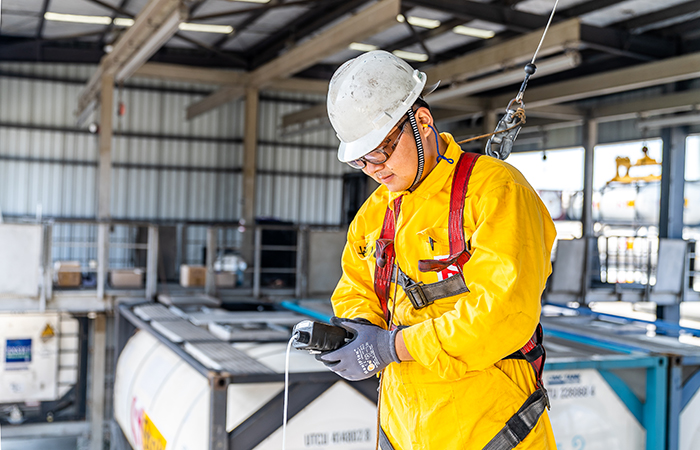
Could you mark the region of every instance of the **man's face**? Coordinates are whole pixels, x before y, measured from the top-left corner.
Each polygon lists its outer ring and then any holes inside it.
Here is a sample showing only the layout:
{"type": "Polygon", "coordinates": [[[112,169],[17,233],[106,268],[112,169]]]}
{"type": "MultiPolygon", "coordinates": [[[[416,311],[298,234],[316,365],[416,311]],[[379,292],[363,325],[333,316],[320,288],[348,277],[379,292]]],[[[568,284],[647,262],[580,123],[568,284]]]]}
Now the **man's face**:
{"type": "MultiPolygon", "coordinates": [[[[406,190],[411,187],[416,175],[418,163],[416,145],[412,135],[410,124],[405,124],[406,130],[401,135],[398,141],[395,149],[387,161],[380,164],[374,164],[367,162],[366,166],[362,169],[364,173],[371,177],[377,182],[384,185],[392,192],[400,192],[406,190]]],[[[396,128],[389,135],[395,134],[396,128]]]]}

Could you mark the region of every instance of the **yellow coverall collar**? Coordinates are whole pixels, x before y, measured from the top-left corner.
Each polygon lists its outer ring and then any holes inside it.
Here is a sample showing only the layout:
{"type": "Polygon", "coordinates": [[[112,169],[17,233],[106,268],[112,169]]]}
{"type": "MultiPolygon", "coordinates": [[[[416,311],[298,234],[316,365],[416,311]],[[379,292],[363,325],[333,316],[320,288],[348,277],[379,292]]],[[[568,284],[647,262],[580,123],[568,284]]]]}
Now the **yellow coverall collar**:
{"type": "Polygon", "coordinates": [[[446,158],[454,160],[454,164],[450,164],[445,161],[440,161],[424,179],[422,183],[412,192],[407,191],[397,192],[389,192],[389,206],[393,211],[393,201],[401,195],[412,196],[418,196],[427,200],[432,196],[441,191],[448,177],[454,171],[455,165],[463,152],[451,134],[447,133],[441,133],[440,136],[448,145],[447,149],[444,155],[446,158]]]}

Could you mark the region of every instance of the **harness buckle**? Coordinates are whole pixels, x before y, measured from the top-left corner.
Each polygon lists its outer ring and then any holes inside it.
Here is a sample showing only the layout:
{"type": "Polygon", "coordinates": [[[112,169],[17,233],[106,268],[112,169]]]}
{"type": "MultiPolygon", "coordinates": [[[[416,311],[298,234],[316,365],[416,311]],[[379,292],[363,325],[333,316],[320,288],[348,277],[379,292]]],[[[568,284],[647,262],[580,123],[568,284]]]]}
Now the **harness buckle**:
{"type": "Polygon", "coordinates": [[[412,304],[415,309],[420,309],[428,306],[434,302],[428,299],[425,294],[422,288],[424,284],[423,282],[418,282],[413,284],[405,286],[404,290],[412,304]]]}

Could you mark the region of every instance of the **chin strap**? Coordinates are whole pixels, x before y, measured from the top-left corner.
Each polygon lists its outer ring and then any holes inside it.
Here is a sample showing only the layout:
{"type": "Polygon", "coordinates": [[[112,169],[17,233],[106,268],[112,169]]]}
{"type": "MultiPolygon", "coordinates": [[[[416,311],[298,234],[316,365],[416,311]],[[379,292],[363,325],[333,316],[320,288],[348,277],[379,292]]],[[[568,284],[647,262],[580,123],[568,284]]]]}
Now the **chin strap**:
{"type": "Polygon", "coordinates": [[[418,157],[418,166],[416,176],[411,186],[408,190],[411,191],[419,184],[422,178],[424,167],[425,160],[424,159],[424,152],[421,138],[413,110],[409,108],[408,112],[407,112],[413,133],[416,145],[418,157]]]}

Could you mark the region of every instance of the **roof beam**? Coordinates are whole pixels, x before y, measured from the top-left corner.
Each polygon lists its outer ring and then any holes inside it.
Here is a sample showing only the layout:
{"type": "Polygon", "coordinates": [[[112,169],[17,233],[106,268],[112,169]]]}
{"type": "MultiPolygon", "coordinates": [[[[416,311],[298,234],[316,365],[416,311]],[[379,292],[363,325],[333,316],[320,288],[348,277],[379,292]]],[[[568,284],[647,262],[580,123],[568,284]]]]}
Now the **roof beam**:
{"type": "Polygon", "coordinates": [[[99,98],[102,75],[114,75],[115,81],[120,82],[127,78],[151,56],[169,39],[177,32],[179,23],[185,19],[187,13],[180,0],[151,0],[136,17],[134,24],[124,32],[118,40],[114,43],[112,52],[104,56],[90,80],[79,96],[76,114],[79,118],[85,117],[85,113],[99,98]]]}
{"type": "MultiPolygon", "coordinates": [[[[500,24],[514,31],[526,33],[539,28],[543,28],[546,24],[548,17],[515,10],[506,6],[463,0],[404,0],[405,3],[446,12],[466,20],[478,19],[500,24]]],[[[582,39],[585,43],[590,37],[592,44],[596,45],[596,50],[608,52],[619,56],[623,52],[627,52],[624,56],[640,59],[639,55],[647,55],[647,59],[664,56],[674,51],[673,42],[654,36],[647,36],[633,35],[624,31],[582,25],[582,39]],[[656,49],[663,49],[666,53],[660,54],[656,49]],[[651,52],[647,51],[647,47],[651,47],[651,52]],[[630,48],[636,49],[631,52],[630,48]]],[[[567,15],[566,11],[576,12],[576,7],[580,11],[584,11],[584,5],[576,6],[555,15],[554,21],[560,20],[567,15]]],[[[534,50],[528,49],[526,53],[530,54],[534,50]]]]}
{"type": "MultiPolygon", "coordinates": [[[[235,32],[224,35],[214,43],[212,47],[217,49],[221,49],[227,42],[235,37],[248,28],[252,26],[263,16],[270,10],[268,9],[260,9],[260,10],[252,12],[244,18],[243,22],[238,26],[235,32]]],[[[272,0],[270,3],[274,5],[281,4],[281,0],[272,0]]]]}
{"type": "MultiPolygon", "coordinates": [[[[638,65],[618,70],[611,71],[528,89],[524,98],[526,106],[532,108],[551,105],[649,87],[700,77],[700,52],[638,65]]],[[[499,107],[508,103],[514,95],[508,94],[492,98],[492,106],[499,107]]]]}
{"type": "Polygon", "coordinates": [[[406,4],[442,11],[467,20],[479,19],[494,23],[501,24],[515,31],[523,33],[544,27],[547,22],[547,17],[520,11],[506,6],[471,1],[457,0],[404,0],[406,4]]]}
{"type": "Polygon", "coordinates": [[[176,81],[222,85],[235,85],[246,84],[248,80],[248,76],[246,72],[217,69],[199,68],[185,65],[161,63],[150,62],[143,65],[133,75],[150,78],[171,80],[176,81]]]}
{"type": "Polygon", "coordinates": [[[613,104],[602,106],[592,108],[591,113],[592,117],[601,122],[605,122],[632,119],[662,114],[666,114],[692,110],[700,105],[700,89],[685,91],[649,98],[641,99],[619,104],[613,104]]]}
{"type": "MultiPolygon", "coordinates": [[[[511,67],[529,60],[533,49],[537,47],[542,34],[542,30],[537,30],[522,36],[502,42],[448,61],[428,69],[425,71],[429,80],[440,80],[444,83],[451,83],[498,70],[505,67],[511,67]]],[[[581,28],[579,19],[571,19],[564,22],[551,26],[540,50],[539,56],[542,57],[563,51],[568,48],[576,48],[580,43],[580,32],[581,28]]]]}
{"type": "Polygon", "coordinates": [[[187,107],[187,119],[189,120],[197,116],[228,103],[232,99],[242,98],[246,92],[246,85],[240,85],[238,86],[227,86],[218,90],[214,93],[194,103],[187,107]]]}
{"type": "Polygon", "coordinates": [[[43,35],[43,31],[45,23],[45,16],[49,6],[50,0],[44,0],[41,11],[39,19],[39,22],[37,26],[36,37],[38,39],[42,39],[43,35]]]}
{"type": "MultiPolygon", "coordinates": [[[[444,100],[462,97],[469,95],[492,90],[498,88],[522,82],[524,77],[523,71],[521,67],[518,67],[497,72],[490,75],[473,80],[454,83],[449,87],[435,92],[429,96],[431,102],[438,105],[444,100]]],[[[568,51],[568,52],[538,62],[538,69],[535,75],[541,77],[569,70],[579,66],[581,61],[581,57],[578,51],[568,51]]]]}
{"type": "Polygon", "coordinates": [[[333,0],[326,2],[325,7],[316,7],[303,14],[249,50],[252,61],[252,67],[256,68],[276,58],[281,51],[289,46],[290,42],[296,43],[305,37],[310,35],[323,26],[355,10],[360,6],[367,2],[367,0],[347,0],[340,3],[333,0]]]}
{"type": "MultiPolygon", "coordinates": [[[[316,3],[323,0],[295,0],[284,3],[273,3],[271,2],[257,6],[248,8],[231,10],[209,14],[199,15],[195,15],[189,19],[193,21],[200,21],[246,14],[253,12],[266,11],[273,9],[286,7],[301,6],[313,3],[316,3]]],[[[340,0],[333,0],[336,1],[340,0]]]]}
{"type": "MultiPolygon", "coordinates": [[[[152,62],[144,64],[133,75],[149,78],[164,79],[175,81],[231,86],[245,85],[249,83],[249,73],[241,71],[201,68],[177,64],[157,63],[152,62]]],[[[267,89],[290,92],[299,92],[325,94],[328,88],[328,81],[322,80],[295,78],[274,80],[267,89]]]]}
{"type": "MultiPolygon", "coordinates": [[[[396,17],[400,9],[400,0],[381,0],[346,20],[328,29],[285,53],[276,59],[251,72],[249,80],[251,85],[259,89],[264,89],[277,79],[288,77],[311,66],[321,60],[346,48],[351,42],[364,39],[379,32],[395,23],[396,17]]],[[[187,117],[190,119],[217,106],[241,97],[241,94],[231,89],[216,91],[210,96],[188,107],[187,117]]]]}
{"type": "Polygon", "coordinates": [[[652,29],[661,28],[670,25],[673,19],[682,19],[682,16],[697,13],[700,8],[700,0],[695,0],[684,3],[678,4],[674,6],[635,17],[624,21],[613,24],[614,26],[630,30],[636,33],[642,33],[652,29]]]}
{"type": "Polygon", "coordinates": [[[609,7],[610,7],[627,0],[591,0],[554,13],[555,17],[559,15],[559,18],[568,18],[577,17],[609,7]]]}

